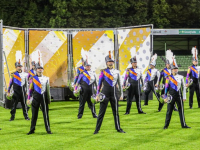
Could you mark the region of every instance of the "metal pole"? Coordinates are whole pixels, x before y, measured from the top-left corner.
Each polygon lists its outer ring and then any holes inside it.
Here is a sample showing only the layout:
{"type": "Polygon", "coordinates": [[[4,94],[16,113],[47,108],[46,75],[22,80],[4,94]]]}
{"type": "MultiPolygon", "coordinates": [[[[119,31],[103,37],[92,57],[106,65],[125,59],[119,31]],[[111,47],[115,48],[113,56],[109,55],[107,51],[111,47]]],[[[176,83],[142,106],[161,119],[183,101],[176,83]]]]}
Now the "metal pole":
{"type": "Polygon", "coordinates": [[[114,47],[115,61],[115,68],[118,69],[119,69],[119,53],[118,40],[118,33],[116,28],[114,31],[113,29],[114,35],[114,47]]]}
{"type": "Polygon", "coordinates": [[[165,42],[165,59],[166,57],[166,40],[165,42]]]}
{"type": "Polygon", "coordinates": [[[26,73],[28,71],[27,66],[27,59],[26,46],[27,39],[26,38],[26,30],[24,30],[24,45],[25,53],[25,57],[24,70],[26,73]]]}
{"type": "Polygon", "coordinates": [[[153,30],[153,24],[148,24],[146,25],[139,25],[135,26],[121,27],[115,29],[128,29],[137,28],[144,27],[151,26],[153,30]]]}
{"type": "Polygon", "coordinates": [[[152,55],[153,53],[153,24],[151,24],[151,28],[152,32],[151,37],[152,49],[152,55]]]}
{"type": "Polygon", "coordinates": [[[0,97],[0,100],[2,100],[4,105],[5,101],[5,95],[4,97],[5,93],[5,88],[6,84],[4,82],[5,78],[4,77],[4,67],[3,52],[3,20],[0,20],[0,50],[1,54],[0,57],[1,55],[0,61],[1,59],[1,71],[0,72],[2,72],[2,79],[1,80],[3,81],[1,81],[3,85],[2,93],[2,97],[0,97]]]}
{"type": "Polygon", "coordinates": [[[150,35],[151,37],[151,42],[150,53],[151,55],[150,56],[148,70],[150,68],[151,56],[153,54],[153,28],[153,24],[151,24],[151,32],[152,34],[150,35]]]}
{"type": "Polygon", "coordinates": [[[30,69],[29,56],[29,46],[28,48],[29,42],[29,35],[28,37],[29,30],[27,29],[25,29],[25,53],[26,67],[26,68],[27,73],[30,69]]]}
{"type": "Polygon", "coordinates": [[[71,72],[71,57],[70,44],[70,32],[67,32],[67,45],[68,59],[68,82],[71,83],[71,75],[70,70],[71,72]]]}
{"type": "Polygon", "coordinates": [[[70,71],[71,75],[71,79],[72,81],[74,76],[73,75],[73,49],[72,38],[73,36],[71,31],[69,36],[70,38],[70,44],[69,42],[70,46],[70,61],[71,59],[70,64],[70,71]]]}

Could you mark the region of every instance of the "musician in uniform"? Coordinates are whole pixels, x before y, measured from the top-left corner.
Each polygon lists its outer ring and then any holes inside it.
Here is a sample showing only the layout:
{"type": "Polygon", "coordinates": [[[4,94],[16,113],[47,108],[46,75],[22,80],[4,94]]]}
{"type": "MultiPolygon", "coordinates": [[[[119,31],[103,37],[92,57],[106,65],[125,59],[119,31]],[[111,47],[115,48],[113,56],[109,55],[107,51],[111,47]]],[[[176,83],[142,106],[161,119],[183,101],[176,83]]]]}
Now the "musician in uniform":
{"type": "Polygon", "coordinates": [[[33,76],[33,79],[29,87],[28,99],[27,103],[32,106],[32,115],[30,131],[27,134],[29,135],[35,133],[35,128],[38,116],[39,108],[41,105],[41,109],[43,113],[43,116],[46,130],[48,134],[52,134],[50,127],[49,116],[49,105],[51,101],[50,87],[49,82],[49,78],[43,75],[43,64],[41,58],[41,54],[38,63],[36,63],[36,74],[37,75],[33,76]]]}
{"type": "Polygon", "coordinates": [[[96,128],[94,132],[94,134],[100,133],[99,132],[105,114],[108,103],[110,101],[113,114],[115,123],[115,128],[118,132],[122,133],[126,133],[121,129],[120,125],[118,109],[118,102],[119,98],[117,94],[117,90],[119,89],[121,94],[120,100],[124,99],[123,98],[123,91],[121,86],[120,77],[120,73],[118,70],[114,69],[113,70],[114,61],[111,57],[111,52],[109,52],[109,55],[105,57],[107,68],[102,70],[101,71],[99,78],[99,81],[97,89],[97,96],[96,101],[99,101],[100,97],[99,95],[100,93],[104,95],[105,97],[105,99],[101,102],[100,103],[100,107],[99,114],[97,120],[96,128]],[[103,88],[102,86],[103,83],[103,88]],[[118,84],[118,89],[117,87],[118,84]]]}
{"type": "Polygon", "coordinates": [[[140,81],[141,81],[143,87],[143,82],[142,73],[141,69],[137,67],[137,61],[136,56],[135,56],[130,59],[130,64],[131,62],[132,67],[127,69],[124,80],[123,85],[123,90],[126,86],[127,78],[130,85],[129,89],[128,87],[127,102],[127,106],[125,115],[128,115],[130,112],[131,107],[133,98],[133,96],[135,96],[137,109],[139,114],[145,114],[142,110],[141,105],[141,101],[140,94],[141,96],[140,81]]]}
{"type": "Polygon", "coordinates": [[[76,81],[75,92],[76,92],[79,85],[80,85],[81,88],[79,100],[80,102],[78,115],[78,119],[81,119],[83,115],[84,109],[84,107],[87,100],[88,105],[91,110],[93,117],[93,118],[97,118],[95,107],[95,106],[91,101],[91,96],[96,93],[94,92],[95,88],[97,89],[96,77],[95,72],[91,70],[91,65],[89,63],[87,58],[84,65],[85,67],[84,71],[81,71],[78,78],[77,83],[76,81]]]}
{"type": "MultiPolygon", "coordinates": [[[[162,84],[165,85],[166,79],[167,76],[171,75],[170,63],[169,60],[171,56],[172,58],[173,54],[171,50],[167,50],[166,53],[166,59],[165,63],[166,67],[165,68],[161,70],[160,74],[159,83],[159,88],[160,86],[161,81],[162,79],[162,84]]],[[[161,95],[165,94],[164,93],[165,89],[164,87],[161,91],[161,95]]],[[[174,111],[178,111],[178,108],[177,110],[176,105],[174,105],[174,111]]]]}
{"type": "Polygon", "coordinates": [[[22,66],[23,68],[21,61],[22,63],[22,52],[20,51],[16,51],[16,61],[15,66],[16,70],[15,72],[11,74],[11,76],[8,88],[7,96],[10,97],[11,95],[10,93],[13,88],[14,93],[12,97],[13,105],[10,112],[11,114],[10,122],[11,121],[13,121],[15,119],[16,109],[18,102],[21,102],[21,106],[22,106],[23,113],[25,120],[30,120],[28,116],[28,108],[26,102],[27,93],[28,87],[28,83],[27,76],[28,74],[22,71],[22,66]]]}
{"type": "Polygon", "coordinates": [[[153,56],[152,57],[150,65],[150,69],[147,70],[147,75],[145,79],[144,84],[148,85],[147,86],[146,89],[144,93],[145,94],[144,97],[144,105],[148,105],[148,97],[150,92],[152,91],[155,95],[159,103],[158,111],[162,111],[161,110],[164,104],[160,102],[160,95],[157,91],[156,93],[155,87],[158,87],[159,80],[160,76],[160,74],[159,70],[155,68],[156,64],[157,54],[156,54],[153,56]]]}
{"type": "Polygon", "coordinates": [[[196,93],[196,95],[198,104],[198,108],[200,108],[200,95],[199,91],[200,93],[199,86],[199,80],[200,66],[196,66],[198,65],[198,58],[197,56],[198,52],[195,46],[194,48],[193,46],[192,51],[193,56],[192,59],[192,66],[189,67],[187,72],[186,81],[186,87],[189,87],[190,90],[189,95],[189,106],[191,110],[193,106],[193,97],[195,91],[196,93]],[[189,86],[190,79],[194,80],[193,81],[192,85],[189,86]]]}
{"type": "Polygon", "coordinates": [[[167,102],[167,95],[168,91],[169,93],[172,97],[172,98],[171,102],[167,104],[167,111],[166,116],[165,125],[163,129],[167,129],[169,125],[171,118],[175,102],[177,102],[176,103],[178,107],[179,115],[181,123],[182,128],[191,128],[186,125],[184,113],[184,105],[183,103],[186,99],[186,89],[185,85],[184,78],[183,76],[178,74],[178,67],[176,63],[176,61],[174,57],[172,57],[172,65],[171,63],[172,74],[167,76],[165,86],[165,92],[164,101],[167,102]],[[180,89],[182,88],[183,90],[180,89]]]}

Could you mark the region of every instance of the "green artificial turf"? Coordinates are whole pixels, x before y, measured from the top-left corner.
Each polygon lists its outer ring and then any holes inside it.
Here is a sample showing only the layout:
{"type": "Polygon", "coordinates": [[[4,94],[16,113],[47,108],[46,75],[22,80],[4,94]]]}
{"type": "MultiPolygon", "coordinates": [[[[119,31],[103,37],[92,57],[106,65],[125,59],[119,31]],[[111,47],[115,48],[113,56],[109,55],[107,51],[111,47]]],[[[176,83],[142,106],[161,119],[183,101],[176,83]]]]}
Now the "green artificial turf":
{"type": "MultiPolygon", "coordinates": [[[[185,111],[185,116],[187,125],[193,127],[190,129],[182,129],[181,126],[178,112],[173,112],[172,119],[169,127],[167,130],[163,130],[166,112],[166,103],[161,112],[157,112],[158,105],[158,101],[154,99],[149,102],[149,106],[142,106],[143,111],[148,114],[137,114],[135,102],[133,102],[131,112],[129,115],[124,115],[126,107],[126,102],[121,100],[119,109],[121,128],[127,133],[118,133],[115,129],[114,124],[114,120],[111,109],[110,104],[107,109],[100,132],[96,135],[93,135],[96,124],[96,119],[93,118],[91,113],[86,103],[84,114],[82,119],[77,119],[79,101],[52,102],[50,106],[50,123],[53,134],[51,135],[46,134],[43,119],[42,112],[40,111],[35,133],[32,135],[25,135],[29,132],[31,121],[24,120],[21,109],[17,109],[16,118],[13,122],[9,122],[10,114],[8,109],[0,108],[0,126],[3,130],[0,130],[0,149],[4,150],[8,149],[11,150],[20,149],[18,150],[29,149],[27,150],[35,149],[33,150],[51,149],[55,150],[60,149],[69,149],[86,150],[90,149],[95,150],[123,150],[121,149],[128,150],[137,149],[141,150],[146,149],[158,149],[160,150],[165,149],[169,150],[174,149],[180,150],[181,149],[199,149],[200,145],[200,109],[197,108],[196,95],[194,96],[194,105],[193,109],[189,109],[188,100],[184,103],[185,111]]],[[[99,103],[96,106],[97,114],[99,110],[99,103]]],[[[31,111],[28,112],[31,119],[31,111]]]]}

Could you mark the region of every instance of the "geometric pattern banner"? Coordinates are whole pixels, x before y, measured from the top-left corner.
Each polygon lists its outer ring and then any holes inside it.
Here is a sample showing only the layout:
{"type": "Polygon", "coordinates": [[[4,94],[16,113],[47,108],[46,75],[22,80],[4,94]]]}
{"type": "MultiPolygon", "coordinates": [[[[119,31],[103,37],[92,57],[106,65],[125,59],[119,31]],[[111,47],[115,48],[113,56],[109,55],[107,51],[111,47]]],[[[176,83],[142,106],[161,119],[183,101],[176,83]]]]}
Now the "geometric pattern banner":
{"type": "Polygon", "coordinates": [[[110,50],[112,54],[113,59],[114,57],[114,35],[112,30],[105,30],[103,31],[85,31],[73,32],[73,57],[74,67],[76,68],[80,66],[81,66],[81,58],[82,58],[81,54],[81,50],[83,49],[88,52],[89,63],[91,64],[91,69],[96,72],[97,76],[98,75],[100,74],[100,70],[105,68],[106,67],[105,58],[109,53],[110,50]]]}
{"type": "MultiPolygon", "coordinates": [[[[23,65],[24,67],[25,49],[25,42],[24,31],[22,30],[15,30],[3,28],[3,49],[5,53],[8,65],[9,71],[11,73],[15,71],[16,71],[15,66],[16,59],[15,56],[16,51],[19,50],[22,52],[22,59],[23,65]]],[[[5,59],[4,60],[4,74],[6,82],[7,87],[8,87],[9,81],[9,76],[5,59]]],[[[3,58],[5,58],[4,55],[3,58]]]]}
{"type": "Polygon", "coordinates": [[[42,55],[42,59],[44,67],[44,71],[43,74],[48,77],[50,78],[50,86],[53,87],[66,87],[67,85],[67,32],[63,31],[45,31],[29,30],[29,62],[31,62],[31,54],[38,49],[39,49],[42,55]]]}
{"type": "Polygon", "coordinates": [[[134,49],[136,50],[137,66],[142,69],[143,76],[143,80],[146,74],[146,72],[148,68],[149,63],[151,54],[150,49],[150,34],[151,28],[149,27],[145,27],[147,28],[136,28],[132,29],[118,30],[118,34],[119,52],[119,65],[121,73],[120,72],[122,80],[121,79],[122,83],[125,75],[126,69],[132,66],[130,63],[131,53],[134,49]]]}

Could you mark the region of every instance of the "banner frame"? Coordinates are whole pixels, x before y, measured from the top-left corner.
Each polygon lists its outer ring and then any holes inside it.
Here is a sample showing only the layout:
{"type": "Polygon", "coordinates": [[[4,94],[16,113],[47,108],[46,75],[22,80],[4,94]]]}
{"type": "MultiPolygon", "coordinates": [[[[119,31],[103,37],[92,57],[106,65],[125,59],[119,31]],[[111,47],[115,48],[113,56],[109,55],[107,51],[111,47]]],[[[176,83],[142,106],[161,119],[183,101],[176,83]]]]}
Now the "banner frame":
{"type": "Polygon", "coordinates": [[[3,86],[2,91],[2,96],[0,98],[0,105],[4,106],[5,102],[5,86],[6,86],[4,82],[4,66],[3,51],[3,20],[0,20],[0,50],[1,54],[0,55],[1,59],[0,57],[1,63],[1,73],[2,71],[1,76],[0,81],[1,79],[0,84],[1,82],[3,86]]]}

